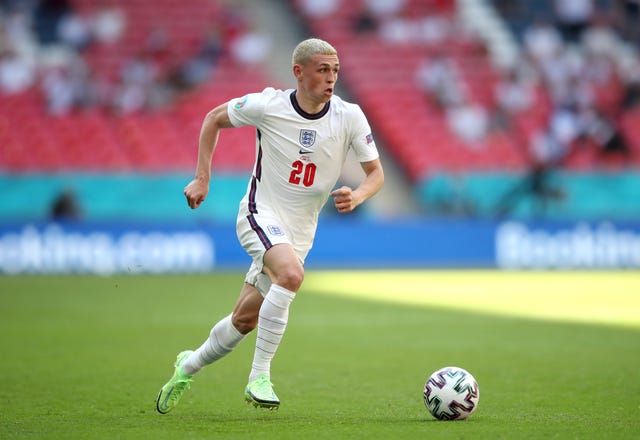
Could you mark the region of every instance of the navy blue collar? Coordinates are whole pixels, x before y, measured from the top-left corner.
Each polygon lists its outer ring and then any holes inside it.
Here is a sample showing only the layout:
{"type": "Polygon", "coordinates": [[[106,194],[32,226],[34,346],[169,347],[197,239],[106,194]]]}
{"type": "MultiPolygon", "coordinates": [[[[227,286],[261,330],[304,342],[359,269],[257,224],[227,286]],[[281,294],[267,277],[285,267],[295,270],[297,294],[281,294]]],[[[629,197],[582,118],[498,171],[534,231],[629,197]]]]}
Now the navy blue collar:
{"type": "Polygon", "coordinates": [[[290,95],[290,99],[293,107],[297,113],[301,116],[306,119],[312,120],[316,120],[321,118],[328,113],[330,106],[330,101],[328,101],[320,112],[313,114],[308,113],[301,108],[296,98],[296,89],[290,95]]]}

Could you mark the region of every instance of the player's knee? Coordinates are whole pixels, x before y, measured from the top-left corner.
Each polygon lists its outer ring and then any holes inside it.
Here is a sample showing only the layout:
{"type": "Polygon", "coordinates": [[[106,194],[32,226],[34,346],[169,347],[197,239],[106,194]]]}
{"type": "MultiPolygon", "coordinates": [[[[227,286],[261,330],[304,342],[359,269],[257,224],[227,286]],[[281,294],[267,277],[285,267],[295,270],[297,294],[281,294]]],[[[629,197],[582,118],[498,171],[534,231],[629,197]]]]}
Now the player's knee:
{"type": "Polygon", "coordinates": [[[273,281],[277,284],[293,292],[297,292],[301,285],[304,279],[304,269],[300,266],[291,266],[277,274],[276,279],[273,281]]]}
{"type": "Polygon", "coordinates": [[[234,311],[231,318],[232,323],[235,328],[242,334],[247,334],[251,332],[257,326],[258,320],[258,314],[251,314],[234,311]]]}

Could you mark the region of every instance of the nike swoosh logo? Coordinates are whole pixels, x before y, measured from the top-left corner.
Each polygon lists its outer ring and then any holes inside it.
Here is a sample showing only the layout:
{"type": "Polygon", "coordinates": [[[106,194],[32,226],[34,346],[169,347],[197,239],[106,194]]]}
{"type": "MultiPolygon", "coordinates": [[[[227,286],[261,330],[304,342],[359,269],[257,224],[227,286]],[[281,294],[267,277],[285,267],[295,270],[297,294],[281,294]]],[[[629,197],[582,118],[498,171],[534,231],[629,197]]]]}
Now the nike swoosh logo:
{"type": "Polygon", "coordinates": [[[170,409],[168,403],[174,388],[172,387],[166,394],[164,399],[161,402],[160,398],[162,394],[162,390],[161,390],[157,403],[157,407],[160,412],[165,414],[169,412],[170,409]]]}
{"type": "Polygon", "coordinates": [[[310,154],[314,152],[315,151],[307,151],[300,149],[299,152],[299,154],[310,154]]]}

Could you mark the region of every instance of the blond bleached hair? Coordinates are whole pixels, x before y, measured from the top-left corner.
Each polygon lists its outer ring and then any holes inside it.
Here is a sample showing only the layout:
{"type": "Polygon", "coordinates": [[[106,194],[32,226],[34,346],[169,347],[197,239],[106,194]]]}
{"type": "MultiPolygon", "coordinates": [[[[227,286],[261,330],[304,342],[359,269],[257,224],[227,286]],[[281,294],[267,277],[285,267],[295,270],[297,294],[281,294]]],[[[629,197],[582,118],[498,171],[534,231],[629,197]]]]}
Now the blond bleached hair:
{"type": "Polygon", "coordinates": [[[314,55],[337,55],[337,50],[329,43],[323,40],[316,38],[310,38],[299,43],[293,51],[292,60],[292,65],[304,65],[309,62],[314,55]]]}

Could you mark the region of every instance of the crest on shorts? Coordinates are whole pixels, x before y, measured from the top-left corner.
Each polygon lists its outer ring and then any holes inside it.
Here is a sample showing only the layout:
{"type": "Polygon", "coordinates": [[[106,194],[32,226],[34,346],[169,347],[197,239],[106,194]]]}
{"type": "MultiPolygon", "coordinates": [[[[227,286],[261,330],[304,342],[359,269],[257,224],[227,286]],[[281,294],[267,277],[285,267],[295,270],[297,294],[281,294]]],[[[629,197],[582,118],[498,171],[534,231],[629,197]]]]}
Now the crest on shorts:
{"type": "Polygon", "coordinates": [[[308,148],[314,145],[316,138],[316,130],[302,129],[300,131],[299,137],[299,141],[302,146],[308,148]]]}
{"type": "Polygon", "coordinates": [[[280,227],[276,225],[268,225],[267,228],[270,234],[276,236],[280,236],[284,235],[284,233],[280,227]]]}

